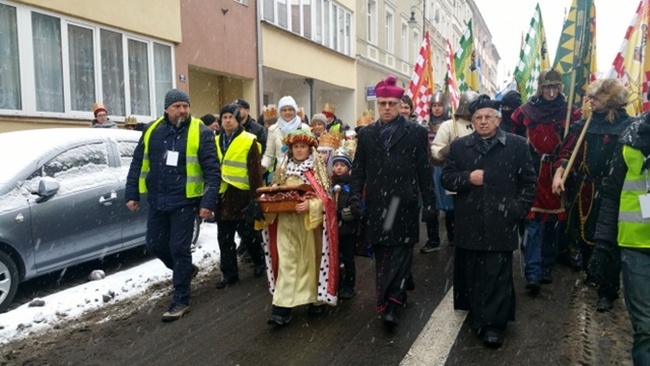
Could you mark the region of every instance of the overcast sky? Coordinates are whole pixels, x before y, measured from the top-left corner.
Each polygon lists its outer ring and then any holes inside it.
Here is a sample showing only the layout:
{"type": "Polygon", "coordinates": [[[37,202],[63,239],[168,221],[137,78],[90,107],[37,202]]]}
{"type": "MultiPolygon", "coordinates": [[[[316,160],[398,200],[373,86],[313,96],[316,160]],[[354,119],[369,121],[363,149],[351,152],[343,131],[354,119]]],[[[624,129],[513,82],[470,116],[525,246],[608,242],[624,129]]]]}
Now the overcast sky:
{"type": "MultiPolygon", "coordinates": [[[[537,3],[539,2],[541,10],[549,48],[551,62],[554,62],[555,55],[563,25],[565,13],[570,7],[573,0],[475,0],[488,27],[493,38],[493,44],[497,47],[501,60],[499,64],[499,85],[508,71],[513,72],[518,61],[522,34],[526,34],[537,3]]],[[[596,8],[596,17],[598,70],[606,73],[610,68],[615,56],[621,45],[626,31],[639,4],[639,0],[595,0],[596,8]]]]}

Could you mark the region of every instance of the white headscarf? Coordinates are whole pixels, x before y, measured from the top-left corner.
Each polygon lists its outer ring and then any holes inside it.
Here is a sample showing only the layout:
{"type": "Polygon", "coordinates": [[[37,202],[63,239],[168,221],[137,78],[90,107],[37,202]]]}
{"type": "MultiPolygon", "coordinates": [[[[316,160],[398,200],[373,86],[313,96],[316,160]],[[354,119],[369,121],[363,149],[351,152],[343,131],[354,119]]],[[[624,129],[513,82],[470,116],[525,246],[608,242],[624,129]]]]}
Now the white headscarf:
{"type": "Polygon", "coordinates": [[[285,96],[280,99],[278,106],[278,110],[280,111],[280,115],[278,119],[279,128],[283,135],[285,136],[294,131],[298,129],[302,123],[300,118],[297,114],[298,107],[294,99],[290,96],[285,96]],[[289,121],[285,121],[282,115],[281,111],[283,107],[289,107],[293,108],[296,113],[293,119],[289,121]]]}

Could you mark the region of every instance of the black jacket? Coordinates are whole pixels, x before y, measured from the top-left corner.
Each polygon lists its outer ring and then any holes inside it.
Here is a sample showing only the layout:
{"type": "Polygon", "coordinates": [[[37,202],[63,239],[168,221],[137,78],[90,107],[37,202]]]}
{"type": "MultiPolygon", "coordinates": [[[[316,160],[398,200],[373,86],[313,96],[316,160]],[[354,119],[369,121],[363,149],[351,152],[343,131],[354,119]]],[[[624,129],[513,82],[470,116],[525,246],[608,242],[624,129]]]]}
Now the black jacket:
{"type": "Polygon", "coordinates": [[[519,223],[529,211],[535,196],[536,176],[528,146],[523,138],[497,129],[496,141],[486,152],[483,146],[483,139],[475,132],[452,142],[441,177],[442,186],[449,191],[456,192],[454,196],[455,218],[455,242],[458,247],[469,250],[486,251],[511,251],[517,249],[519,241],[518,236],[519,223]],[[484,181],[482,186],[477,186],[470,183],[470,173],[478,169],[484,169],[484,181]]]}
{"type": "MultiPolygon", "coordinates": [[[[341,188],[338,194],[337,205],[337,214],[339,221],[339,236],[344,235],[358,235],[359,233],[360,220],[356,219],[348,221],[344,221],[342,215],[342,210],[347,208],[348,210],[350,205],[351,191],[350,185],[351,177],[348,173],[341,176],[332,175],[332,187],[338,184],[341,188]]],[[[336,196],[335,192],[332,196],[336,196]]]]}
{"type": "MultiPolygon", "coordinates": [[[[148,203],[152,209],[168,211],[187,205],[200,203],[200,207],[214,211],[217,202],[219,187],[221,182],[220,165],[217,158],[214,133],[204,125],[200,123],[200,141],[198,156],[204,179],[204,193],[202,198],[186,198],[186,144],[190,117],[177,128],[170,123],[165,115],[165,120],[158,124],[151,134],[149,145],[150,170],[147,176],[146,181],[148,191],[147,196],[148,203]],[[179,151],[178,166],[170,166],[166,164],[167,151],[179,151]]],[[[147,130],[152,127],[152,122],[145,129],[135,150],[127,178],[125,200],[140,201],[138,186],[144,151],[144,137],[147,130]]]]}
{"type": "Polygon", "coordinates": [[[246,121],[243,124],[245,131],[251,133],[257,137],[257,141],[261,144],[262,152],[264,152],[266,148],[267,136],[264,126],[257,123],[252,117],[248,116],[246,121]]]}
{"type": "Polygon", "coordinates": [[[381,120],[363,128],[359,133],[357,147],[352,169],[351,193],[360,198],[365,187],[366,214],[365,218],[368,240],[375,245],[415,245],[419,239],[419,217],[418,200],[421,195],[424,207],[435,207],[435,200],[432,167],[429,162],[427,129],[423,127],[407,121],[400,114],[392,123],[400,123],[399,127],[391,136],[388,149],[386,149],[380,136],[381,120]]]}

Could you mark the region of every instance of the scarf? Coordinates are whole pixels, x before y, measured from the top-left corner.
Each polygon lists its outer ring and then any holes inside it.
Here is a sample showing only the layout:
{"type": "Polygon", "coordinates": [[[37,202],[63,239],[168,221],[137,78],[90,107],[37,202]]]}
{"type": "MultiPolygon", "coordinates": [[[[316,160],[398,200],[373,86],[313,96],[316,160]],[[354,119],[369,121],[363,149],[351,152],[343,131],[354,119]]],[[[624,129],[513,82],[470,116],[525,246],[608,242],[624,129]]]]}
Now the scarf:
{"type": "Polygon", "coordinates": [[[379,135],[384,147],[388,150],[390,146],[390,141],[391,137],[397,129],[403,125],[405,120],[402,115],[398,115],[398,117],[392,121],[388,122],[389,123],[380,122],[379,127],[379,135]]]}
{"type": "Polygon", "coordinates": [[[533,97],[530,101],[521,107],[523,112],[532,121],[529,127],[534,128],[535,125],[540,124],[550,124],[565,120],[567,111],[567,104],[562,94],[559,94],[554,100],[548,101],[540,97],[533,97]]]}
{"type": "Polygon", "coordinates": [[[283,118],[279,118],[278,121],[280,130],[283,136],[287,136],[290,133],[297,130],[301,125],[301,119],[297,116],[296,116],[291,120],[286,122],[283,118]]]}
{"type": "Polygon", "coordinates": [[[300,162],[292,158],[288,161],[286,171],[286,175],[294,175],[299,176],[305,180],[304,172],[308,170],[313,169],[314,165],[314,159],[311,155],[305,160],[300,162]]]}

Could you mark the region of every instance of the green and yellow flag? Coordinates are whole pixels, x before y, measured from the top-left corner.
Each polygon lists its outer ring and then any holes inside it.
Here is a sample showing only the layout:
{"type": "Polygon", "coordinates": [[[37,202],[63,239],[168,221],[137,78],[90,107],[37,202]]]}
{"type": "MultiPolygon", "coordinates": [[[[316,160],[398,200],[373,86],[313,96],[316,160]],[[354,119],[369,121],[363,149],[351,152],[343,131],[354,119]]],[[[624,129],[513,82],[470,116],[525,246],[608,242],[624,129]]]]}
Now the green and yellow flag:
{"type": "Polygon", "coordinates": [[[577,107],[581,107],[588,84],[595,79],[597,69],[596,54],[596,12],[594,0],[573,0],[570,10],[565,21],[555,58],[554,67],[562,76],[564,93],[569,99],[572,85],[574,86],[574,94],[572,104],[577,107]],[[572,80],[575,72],[575,81],[572,80]]]}
{"type": "Polygon", "coordinates": [[[478,63],[476,51],[474,44],[472,26],[472,20],[470,19],[467,24],[467,28],[460,40],[460,45],[454,56],[455,64],[455,72],[460,92],[471,90],[478,92],[479,90],[479,86],[477,62],[478,63]]]}
{"type": "Polygon", "coordinates": [[[534,95],[537,89],[538,79],[541,70],[550,68],[550,62],[548,55],[546,37],[542,19],[541,10],[538,3],[530,23],[530,28],[520,52],[520,58],[519,63],[516,68],[514,74],[518,89],[524,102],[534,95]]]}

